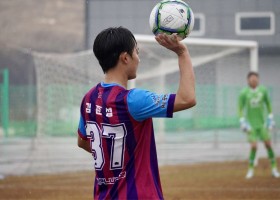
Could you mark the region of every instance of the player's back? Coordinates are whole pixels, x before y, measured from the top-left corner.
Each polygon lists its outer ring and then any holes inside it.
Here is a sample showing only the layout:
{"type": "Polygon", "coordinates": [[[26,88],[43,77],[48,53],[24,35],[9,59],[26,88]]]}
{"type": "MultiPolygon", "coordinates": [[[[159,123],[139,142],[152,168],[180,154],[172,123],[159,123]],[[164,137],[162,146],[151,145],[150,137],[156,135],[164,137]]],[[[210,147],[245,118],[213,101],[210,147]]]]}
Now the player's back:
{"type": "MultiPolygon", "coordinates": [[[[100,83],[86,94],[82,102],[81,109],[81,116],[83,117],[86,135],[85,139],[89,139],[91,143],[92,151],[96,173],[94,193],[95,199],[162,199],[162,191],[159,176],[154,135],[151,118],[141,121],[136,121],[129,112],[127,98],[130,91],[116,84],[105,84],[100,83]]],[[[82,133],[79,134],[84,137],[82,133]]]]}

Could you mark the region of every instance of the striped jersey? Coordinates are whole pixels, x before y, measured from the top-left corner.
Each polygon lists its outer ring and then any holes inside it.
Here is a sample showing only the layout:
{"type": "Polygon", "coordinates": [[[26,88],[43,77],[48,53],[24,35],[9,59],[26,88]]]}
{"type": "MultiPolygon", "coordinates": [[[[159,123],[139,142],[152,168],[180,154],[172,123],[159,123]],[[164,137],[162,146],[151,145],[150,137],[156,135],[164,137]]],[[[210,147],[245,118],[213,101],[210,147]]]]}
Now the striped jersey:
{"type": "Polygon", "coordinates": [[[159,173],[155,141],[153,126],[152,117],[172,117],[175,98],[175,94],[168,94],[162,95],[139,89],[128,90],[117,84],[113,83],[109,84],[105,83],[100,83],[86,93],[81,104],[81,115],[79,124],[78,133],[81,138],[90,142],[92,151],[93,163],[95,170],[94,199],[163,199],[163,197],[159,173]]]}

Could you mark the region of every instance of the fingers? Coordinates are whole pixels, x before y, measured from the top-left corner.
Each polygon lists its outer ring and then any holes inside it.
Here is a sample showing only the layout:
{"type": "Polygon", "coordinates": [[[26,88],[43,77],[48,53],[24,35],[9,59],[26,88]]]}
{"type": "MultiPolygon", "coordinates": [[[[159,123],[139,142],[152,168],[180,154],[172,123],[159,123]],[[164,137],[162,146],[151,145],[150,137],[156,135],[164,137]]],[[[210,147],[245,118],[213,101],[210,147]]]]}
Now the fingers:
{"type": "Polygon", "coordinates": [[[160,45],[165,46],[166,46],[167,43],[166,43],[165,39],[164,34],[158,34],[156,37],[156,39],[160,45]]]}
{"type": "Polygon", "coordinates": [[[179,39],[176,33],[173,33],[170,37],[173,42],[178,43],[179,41],[179,39]]]}
{"type": "Polygon", "coordinates": [[[163,34],[159,33],[161,34],[158,34],[155,38],[159,44],[163,45],[164,46],[173,46],[178,44],[179,43],[178,36],[176,34],[168,35],[164,33],[163,34]]]}
{"type": "Polygon", "coordinates": [[[155,38],[156,40],[160,45],[162,43],[162,39],[160,38],[160,34],[158,34],[158,36],[157,34],[155,38]]]}

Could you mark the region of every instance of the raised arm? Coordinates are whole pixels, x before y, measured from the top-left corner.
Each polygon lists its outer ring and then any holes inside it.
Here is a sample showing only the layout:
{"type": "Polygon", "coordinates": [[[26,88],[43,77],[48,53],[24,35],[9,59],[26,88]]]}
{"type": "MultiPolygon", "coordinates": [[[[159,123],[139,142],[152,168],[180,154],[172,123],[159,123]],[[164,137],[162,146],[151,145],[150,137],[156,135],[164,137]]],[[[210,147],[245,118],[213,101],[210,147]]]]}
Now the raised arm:
{"type": "Polygon", "coordinates": [[[169,36],[165,34],[160,34],[156,36],[156,40],[157,40],[159,44],[176,53],[178,57],[178,61],[180,73],[180,77],[179,86],[176,95],[173,112],[174,111],[175,112],[187,109],[192,107],[196,105],[195,88],[195,78],[193,69],[190,56],[187,47],[181,42],[179,40],[178,36],[174,35],[169,36]]]}

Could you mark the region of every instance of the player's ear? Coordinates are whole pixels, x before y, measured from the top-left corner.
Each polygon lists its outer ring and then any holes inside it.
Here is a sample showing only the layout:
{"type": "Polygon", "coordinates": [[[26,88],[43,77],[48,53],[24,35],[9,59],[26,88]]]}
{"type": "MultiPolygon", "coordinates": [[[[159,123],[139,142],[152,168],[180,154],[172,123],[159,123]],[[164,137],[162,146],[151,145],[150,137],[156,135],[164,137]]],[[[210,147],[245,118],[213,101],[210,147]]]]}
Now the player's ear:
{"type": "Polygon", "coordinates": [[[122,52],[119,57],[120,61],[126,64],[129,62],[129,57],[127,52],[122,52]]]}

